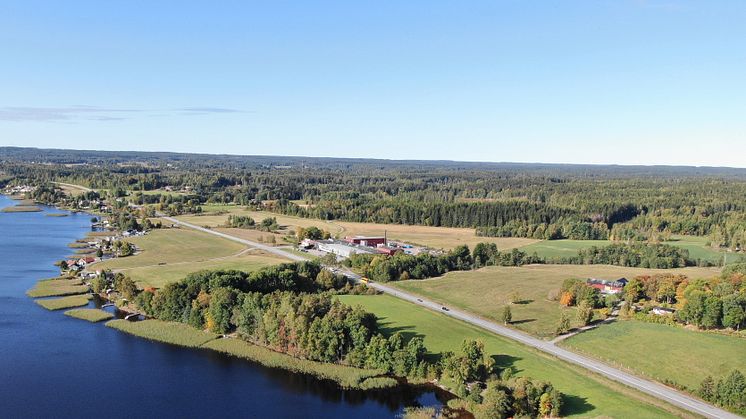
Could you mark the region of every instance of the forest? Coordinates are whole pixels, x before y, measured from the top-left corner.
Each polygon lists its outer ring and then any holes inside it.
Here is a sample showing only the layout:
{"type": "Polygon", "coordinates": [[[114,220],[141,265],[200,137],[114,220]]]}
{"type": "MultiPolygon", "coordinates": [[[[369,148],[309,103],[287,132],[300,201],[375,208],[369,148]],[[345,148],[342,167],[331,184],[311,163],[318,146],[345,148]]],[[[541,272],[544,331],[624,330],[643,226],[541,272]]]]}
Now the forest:
{"type": "MultiPolygon", "coordinates": [[[[201,212],[201,205],[213,203],[233,203],[284,214],[318,219],[471,228],[480,236],[589,240],[608,239],[630,243],[637,242],[657,243],[677,234],[706,237],[712,247],[740,251],[746,242],[746,170],[721,168],[569,165],[403,161],[257,156],[220,156],[167,153],[102,152],[63,150],[45,150],[5,147],[0,150],[0,187],[24,184],[44,185],[55,181],[83,185],[138,204],[153,204],[170,215],[201,212]]],[[[60,199],[48,190],[43,200],[60,199]]]]}

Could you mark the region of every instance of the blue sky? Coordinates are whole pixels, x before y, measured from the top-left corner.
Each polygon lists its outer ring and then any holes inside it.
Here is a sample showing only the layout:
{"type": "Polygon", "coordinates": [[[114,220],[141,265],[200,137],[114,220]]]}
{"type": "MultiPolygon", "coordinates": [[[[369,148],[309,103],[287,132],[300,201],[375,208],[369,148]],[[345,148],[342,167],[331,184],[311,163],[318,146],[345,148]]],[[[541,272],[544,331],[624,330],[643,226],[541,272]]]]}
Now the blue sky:
{"type": "Polygon", "coordinates": [[[5,1],[0,4],[0,145],[122,150],[151,150],[217,153],[539,162],[721,165],[746,167],[746,1],[613,0],[561,1],[214,1],[5,1]]]}

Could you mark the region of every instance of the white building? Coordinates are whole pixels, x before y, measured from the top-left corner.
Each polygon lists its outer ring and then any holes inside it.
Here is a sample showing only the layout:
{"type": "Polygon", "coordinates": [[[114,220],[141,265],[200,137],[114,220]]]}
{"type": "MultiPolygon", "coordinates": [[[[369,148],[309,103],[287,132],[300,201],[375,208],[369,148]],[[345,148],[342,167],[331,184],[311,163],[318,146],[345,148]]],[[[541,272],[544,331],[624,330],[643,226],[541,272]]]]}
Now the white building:
{"type": "Polygon", "coordinates": [[[331,253],[344,258],[348,258],[354,254],[360,254],[364,253],[371,254],[375,253],[372,249],[368,250],[368,249],[357,246],[353,246],[346,243],[334,242],[318,242],[318,250],[327,253],[331,253]]]}

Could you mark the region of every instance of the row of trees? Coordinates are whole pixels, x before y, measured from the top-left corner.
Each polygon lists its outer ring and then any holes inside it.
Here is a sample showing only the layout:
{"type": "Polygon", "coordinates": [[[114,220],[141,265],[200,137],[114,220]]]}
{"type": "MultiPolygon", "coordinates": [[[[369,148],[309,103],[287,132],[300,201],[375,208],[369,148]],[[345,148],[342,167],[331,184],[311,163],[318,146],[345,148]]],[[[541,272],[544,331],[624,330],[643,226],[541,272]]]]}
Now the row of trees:
{"type": "Polygon", "coordinates": [[[603,222],[595,222],[580,220],[573,218],[564,218],[555,223],[549,224],[541,223],[537,224],[533,224],[521,221],[513,220],[499,227],[476,227],[476,235],[484,237],[523,237],[547,240],[565,239],[582,240],[605,240],[609,239],[609,229],[607,224],[603,222]]]}
{"type": "Polygon", "coordinates": [[[746,377],[738,370],[734,370],[724,378],[717,379],[717,383],[712,376],[708,376],[701,382],[698,393],[702,398],[712,403],[738,413],[742,415],[746,415],[746,377]]]}
{"type": "Polygon", "coordinates": [[[665,269],[684,267],[690,264],[688,250],[666,244],[626,243],[614,243],[606,246],[594,246],[584,249],[580,249],[576,257],[562,258],[556,262],[574,264],[608,264],[620,266],[665,269]]]}
{"type": "Polygon", "coordinates": [[[416,256],[398,253],[393,256],[366,254],[354,254],[345,262],[348,266],[362,273],[369,278],[381,282],[412,279],[422,279],[440,276],[450,271],[469,270],[486,266],[496,265],[507,266],[519,266],[530,263],[538,263],[542,260],[534,256],[529,256],[524,252],[514,249],[508,252],[500,252],[494,243],[481,243],[476,245],[473,252],[465,245],[458,246],[449,252],[441,255],[435,255],[428,253],[422,253],[416,256]]]}

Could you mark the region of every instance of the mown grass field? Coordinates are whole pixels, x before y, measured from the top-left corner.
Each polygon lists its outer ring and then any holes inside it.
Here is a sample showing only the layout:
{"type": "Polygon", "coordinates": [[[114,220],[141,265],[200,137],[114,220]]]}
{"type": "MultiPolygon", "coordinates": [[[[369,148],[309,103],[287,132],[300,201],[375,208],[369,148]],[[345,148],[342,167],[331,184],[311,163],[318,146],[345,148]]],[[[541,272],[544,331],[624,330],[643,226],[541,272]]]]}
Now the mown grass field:
{"type": "Polygon", "coordinates": [[[76,307],[86,306],[92,297],[89,293],[86,295],[78,295],[56,298],[37,300],[35,302],[48,310],[58,310],[76,307]]]}
{"type": "MultiPolygon", "coordinates": [[[[605,240],[550,240],[533,243],[521,248],[521,250],[533,255],[535,251],[540,257],[551,258],[571,257],[577,255],[578,250],[589,248],[593,246],[601,247],[609,245],[615,242],[605,240]]],[[[725,253],[714,249],[707,245],[708,238],[704,237],[686,236],[673,236],[671,240],[663,243],[689,250],[690,259],[695,260],[700,259],[715,263],[723,260],[725,253]]],[[[727,262],[732,263],[746,259],[744,255],[734,254],[727,254],[727,262]]]]}
{"type": "Polygon", "coordinates": [[[562,342],[563,346],[635,372],[662,381],[666,378],[695,391],[706,375],[712,375],[716,380],[728,374],[734,368],[746,373],[746,339],[688,330],[683,328],[641,322],[631,321],[618,321],[572,337],[562,342]]]}
{"type": "Polygon", "coordinates": [[[353,305],[360,305],[378,316],[380,326],[385,334],[401,332],[408,337],[421,336],[432,354],[439,354],[445,351],[458,351],[464,339],[479,339],[484,342],[486,353],[493,357],[500,368],[515,367],[520,375],[551,381],[561,391],[566,395],[563,416],[580,417],[651,418],[673,417],[667,409],[679,413],[673,407],[666,405],[633,390],[592,374],[537,351],[446,316],[385,295],[369,296],[344,295],[339,297],[343,302],[353,305]]]}
{"type": "Polygon", "coordinates": [[[155,230],[145,236],[130,239],[142,251],[134,256],[109,260],[93,265],[91,269],[112,269],[127,274],[141,287],[161,287],[170,282],[182,279],[189,273],[207,269],[231,269],[250,271],[266,266],[285,262],[287,259],[249,249],[240,244],[202,232],[183,228],[179,229],[169,229],[155,230]]]}
{"type": "Polygon", "coordinates": [[[529,254],[537,253],[540,257],[549,258],[556,258],[576,256],[579,250],[589,248],[593,246],[601,247],[613,243],[607,240],[544,240],[526,246],[520,249],[529,254]]]}
{"type": "MultiPolygon", "coordinates": [[[[451,272],[439,278],[394,282],[389,285],[420,295],[438,302],[465,310],[493,320],[500,321],[501,312],[513,293],[517,292],[523,304],[511,304],[513,327],[540,337],[549,337],[554,334],[563,309],[557,301],[548,300],[550,292],[557,291],[566,278],[590,278],[617,279],[621,277],[632,278],[638,275],[666,272],[681,273],[694,278],[717,276],[718,270],[713,268],[689,268],[670,270],[661,270],[619,267],[606,265],[530,265],[521,267],[489,267],[474,271],[451,272]]],[[[574,327],[579,325],[572,315],[574,327]]],[[[574,313],[574,308],[564,308],[568,310],[574,313]]]]}
{"type": "Polygon", "coordinates": [[[103,310],[97,309],[72,309],[63,313],[67,316],[91,322],[98,322],[112,319],[114,316],[110,313],[103,310]]]}
{"type": "Polygon", "coordinates": [[[675,246],[680,247],[689,251],[690,258],[695,260],[700,259],[715,263],[725,260],[728,264],[742,261],[746,258],[741,254],[727,253],[714,249],[706,244],[710,240],[706,237],[686,236],[673,236],[671,240],[663,243],[675,246]]]}

